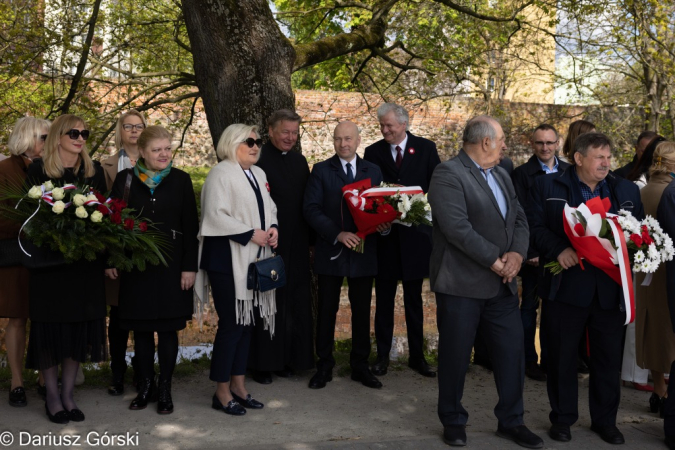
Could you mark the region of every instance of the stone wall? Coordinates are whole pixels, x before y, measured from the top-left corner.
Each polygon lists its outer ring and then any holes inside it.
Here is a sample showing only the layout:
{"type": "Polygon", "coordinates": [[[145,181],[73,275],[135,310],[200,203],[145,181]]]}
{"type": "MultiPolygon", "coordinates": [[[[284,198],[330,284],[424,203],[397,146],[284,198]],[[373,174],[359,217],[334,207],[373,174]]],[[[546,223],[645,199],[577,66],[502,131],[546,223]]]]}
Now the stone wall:
{"type": "MultiPolygon", "coordinates": [[[[381,138],[375,109],[383,102],[379,96],[345,92],[307,91],[296,91],[296,110],[303,118],[301,129],[301,143],[303,153],[311,164],[333,155],[332,132],[336,124],[343,120],[352,120],[361,128],[362,143],[359,152],[362,156],[363,149],[381,138]]],[[[467,119],[484,112],[484,102],[471,98],[456,98],[431,100],[423,103],[411,101],[402,102],[410,112],[410,131],[414,134],[436,141],[442,160],[447,160],[459,151],[461,134],[467,119]]],[[[562,131],[566,130],[570,122],[583,117],[593,117],[594,113],[588,107],[514,102],[504,101],[490,113],[501,121],[507,136],[508,154],[517,165],[525,161],[531,154],[528,142],[532,129],[540,123],[550,123],[562,131]]],[[[175,165],[180,166],[212,166],[217,162],[203,109],[199,103],[192,127],[186,135],[184,147],[177,151],[175,165]]],[[[165,116],[150,118],[152,122],[166,122],[165,116]]],[[[620,117],[628,113],[618,108],[613,117],[620,117]]]]}

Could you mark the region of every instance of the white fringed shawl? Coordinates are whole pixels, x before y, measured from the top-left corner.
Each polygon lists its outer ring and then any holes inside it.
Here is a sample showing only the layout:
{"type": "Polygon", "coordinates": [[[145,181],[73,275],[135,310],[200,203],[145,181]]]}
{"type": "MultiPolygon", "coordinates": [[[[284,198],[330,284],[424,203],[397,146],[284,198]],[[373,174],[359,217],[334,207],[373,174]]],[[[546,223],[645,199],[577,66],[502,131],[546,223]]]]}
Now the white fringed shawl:
{"type": "MultiPolygon", "coordinates": [[[[201,258],[204,236],[217,236],[234,235],[248,232],[254,228],[261,228],[257,199],[247,176],[237,162],[225,160],[211,169],[203,186],[201,197],[201,205],[202,215],[199,236],[199,261],[201,258]]],[[[251,241],[245,246],[230,240],[236,299],[236,319],[239,324],[248,325],[254,322],[253,307],[257,306],[264,323],[264,328],[274,335],[276,307],[274,290],[263,293],[248,290],[246,281],[249,264],[254,262],[260,247],[251,241]]],[[[267,189],[267,179],[263,170],[256,166],[252,166],[251,170],[260,188],[264,206],[265,222],[266,228],[277,223],[277,209],[267,189]]],[[[204,304],[208,301],[208,277],[204,270],[199,269],[195,285],[195,310],[201,323],[204,304]]],[[[273,253],[268,245],[262,253],[268,257],[273,253]]]]}

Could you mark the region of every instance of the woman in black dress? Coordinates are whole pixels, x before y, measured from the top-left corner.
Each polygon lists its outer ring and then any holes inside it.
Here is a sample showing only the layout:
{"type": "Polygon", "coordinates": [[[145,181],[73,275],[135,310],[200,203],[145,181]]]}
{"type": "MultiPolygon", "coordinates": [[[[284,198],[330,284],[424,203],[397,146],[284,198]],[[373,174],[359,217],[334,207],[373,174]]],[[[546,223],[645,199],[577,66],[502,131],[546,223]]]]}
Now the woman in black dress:
{"type": "MultiPolygon", "coordinates": [[[[64,424],[70,421],[83,421],[85,417],[74,401],[74,385],[79,366],[89,356],[94,363],[105,359],[105,322],[106,310],[104,288],[104,264],[100,261],[80,261],[51,268],[31,270],[29,301],[30,333],[26,367],[43,371],[46,388],[46,413],[52,422],[64,424]],[[58,364],[62,365],[62,383],[60,395],[58,385],[58,364]]],[[[105,181],[102,167],[89,157],[86,147],[89,132],[83,119],[74,115],[62,115],[54,121],[46,139],[42,160],[37,160],[29,166],[27,174],[27,185],[38,185],[51,179],[55,186],[71,183],[86,184],[101,191],[105,191],[105,181]]]]}
{"type": "Polygon", "coordinates": [[[197,208],[191,179],[187,173],[171,167],[172,153],[171,134],[164,128],[150,125],[137,140],[141,157],[133,169],[119,171],[112,189],[112,197],[126,199],[129,206],[156,224],[158,229],[167,235],[172,245],[167,260],[168,266],[148,266],[144,272],[136,270],[121,274],[115,269],[106,269],[106,276],[115,279],[119,276],[121,280],[119,299],[119,319],[121,328],[134,331],[135,351],[139,373],[139,392],[128,408],[134,410],[145,409],[148,402],[159,400],[156,411],[161,414],[172,413],[171,381],[178,351],[178,331],[186,328],[186,321],[191,320],[193,311],[193,287],[198,266],[197,259],[198,243],[197,236],[199,228],[197,208]],[[153,376],[155,347],[154,336],[156,331],[158,335],[157,351],[160,369],[158,389],[153,376]]]}

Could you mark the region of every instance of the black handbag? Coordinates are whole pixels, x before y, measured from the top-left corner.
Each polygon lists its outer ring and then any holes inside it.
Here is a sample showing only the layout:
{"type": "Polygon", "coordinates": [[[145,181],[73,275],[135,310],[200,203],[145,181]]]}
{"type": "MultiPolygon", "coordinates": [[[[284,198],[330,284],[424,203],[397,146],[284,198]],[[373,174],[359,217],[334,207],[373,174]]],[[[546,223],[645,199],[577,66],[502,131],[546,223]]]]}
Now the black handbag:
{"type": "Polygon", "coordinates": [[[18,240],[17,238],[6,239],[0,240],[0,267],[21,266],[21,256],[23,252],[21,251],[18,240]]]}
{"type": "Polygon", "coordinates": [[[284,263],[281,256],[273,254],[272,257],[260,260],[260,258],[263,247],[260,247],[256,258],[256,262],[250,264],[248,268],[247,279],[247,289],[261,292],[265,292],[274,289],[280,288],[286,285],[286,276],[284,263]]]}

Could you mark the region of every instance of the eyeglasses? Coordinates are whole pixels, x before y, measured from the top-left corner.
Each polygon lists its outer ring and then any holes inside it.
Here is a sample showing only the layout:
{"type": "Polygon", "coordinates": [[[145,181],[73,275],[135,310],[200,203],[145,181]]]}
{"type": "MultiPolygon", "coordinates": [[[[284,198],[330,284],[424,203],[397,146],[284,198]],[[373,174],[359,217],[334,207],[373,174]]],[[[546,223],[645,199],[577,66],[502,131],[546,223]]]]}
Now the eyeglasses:
{"type": "Polygon", "coordinates": [[[128,132],[133,130],[134,129],[141,131],[145,129],[145,125],[141,123],[142,124],[125,124],[123,125],[123,129],[128,132]]]}
{"type": "Polygon", "coordinates": [[[559,142],[555,141],[535,141],[534,144],[541,147],[546,146],[553,146],[557,144],[559,142]]]}
{"type": "Polygon", "coordinates": [[[249,148],[253,148],[254,145],[256,145],[260,148],[262,145],[262,139],[247,138],[246,140],[240,142],[242,143],[246,143],[249,148]]]}
{"type": "Polygon", "coordinates": [[[83,130],[81,131],[76,129],[72,129],[64,133],[64,135],[68,135],[72,140],[77,140],[81,135],[83,139],[83,140],[87,140],[90,135],[90,131],[88,130],[83,130]]]}
{"type": "Polygon", "coordinates": [[[39,136],[39,137],[43,142],[47,140],[46,139],[48,135],[47,134],[43,134],[39,136]]]}

